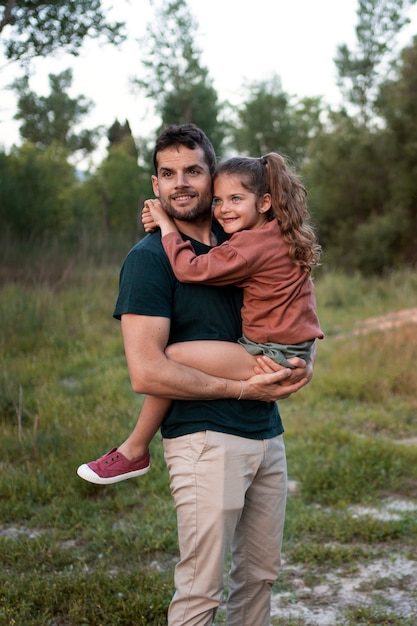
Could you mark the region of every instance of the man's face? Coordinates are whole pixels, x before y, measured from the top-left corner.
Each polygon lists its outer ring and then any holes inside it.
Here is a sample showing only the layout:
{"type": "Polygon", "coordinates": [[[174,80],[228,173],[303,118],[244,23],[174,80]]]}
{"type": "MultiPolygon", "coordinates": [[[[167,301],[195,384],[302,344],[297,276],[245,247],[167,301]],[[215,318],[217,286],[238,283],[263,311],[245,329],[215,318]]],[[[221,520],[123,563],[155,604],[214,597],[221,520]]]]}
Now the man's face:
{"type": "Polygon", "coordinates": [[[152,184],[155,195],[159,198],[164,209],[168,215],[177,220],[193,222],[211,215],[212,193],[212,179],[205,159],[203,150],[199,147],[193,150],[187,148],[183,146],[168,148],[157,153],[157,176],[152,176],[152,184]]]}

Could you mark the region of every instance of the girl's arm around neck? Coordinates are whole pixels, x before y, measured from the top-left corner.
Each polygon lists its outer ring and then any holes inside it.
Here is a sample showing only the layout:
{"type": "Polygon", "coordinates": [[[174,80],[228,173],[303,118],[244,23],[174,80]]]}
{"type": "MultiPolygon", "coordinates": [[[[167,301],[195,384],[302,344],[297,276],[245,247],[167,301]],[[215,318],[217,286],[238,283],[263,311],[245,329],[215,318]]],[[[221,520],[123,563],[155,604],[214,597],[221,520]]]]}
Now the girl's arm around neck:
{"type": "Polygon", "coordinates": [[[178,230],[174,222],[171,217],[167,215],[162,206],[159,200],[147,200],[145,203],[145,209],[143,210],[148,210],[157,226],[160,228],[162,237],[170,233],[177,233],[178,230]]]}

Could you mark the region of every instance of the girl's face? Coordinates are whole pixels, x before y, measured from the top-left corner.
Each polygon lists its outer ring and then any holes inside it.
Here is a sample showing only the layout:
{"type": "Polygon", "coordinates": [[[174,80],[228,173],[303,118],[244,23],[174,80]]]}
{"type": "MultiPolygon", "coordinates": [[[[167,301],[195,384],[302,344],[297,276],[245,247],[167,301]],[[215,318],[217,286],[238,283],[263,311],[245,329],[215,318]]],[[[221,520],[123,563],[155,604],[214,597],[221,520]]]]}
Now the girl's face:
{"type": "Polygon", "coordinates": [[[256,195],[244,188],[238,175],[222,174],[215,179],[214,186],[213,202],[214,210],[214,216],[228,235],[243,230],[248,230],[259,228],[268,221],[265,214],[271,206],[271,199],[270,194],[266,194],[256,202],[256,195]]]}

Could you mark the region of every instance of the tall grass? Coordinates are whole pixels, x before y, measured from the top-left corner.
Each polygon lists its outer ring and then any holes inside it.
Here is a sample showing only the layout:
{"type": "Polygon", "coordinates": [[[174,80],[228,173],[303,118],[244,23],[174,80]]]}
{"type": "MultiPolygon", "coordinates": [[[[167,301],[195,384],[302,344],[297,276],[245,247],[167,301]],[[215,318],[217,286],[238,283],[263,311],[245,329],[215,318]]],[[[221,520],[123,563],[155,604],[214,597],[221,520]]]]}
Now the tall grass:
{"type": "MultiPolygon", "coordinates": [[[[0,430],[1,434],[0,481],[0,624],[23,626],[117,626],[163,625],[173,588],[172,575],[177,556],[175,516],[159,436],[152,443],[153,466],[148,476],[109,487],[97,487],[81,481],[74,472],[80,463],[96,457],[121,441],[133,426],[141,401],[130,389],[118,322],[112,319],[120,263],[95,263],[75,261],[65,275],[51,259],[50,275],[44,261],[42,273],[27,270],[23,280],[19,272],[4,272],[0,296],[0,430]]],[[[285,425],[290,478],[298,482],[297,495],[289,498],[284,544],[287,562],[316,568],[340,566],[351,567],[367,560],[375,547],[388,554],[393,542],[410,551],[417,537],[417,523],[411,514],[398,522],[355,517],[348,510],[353,503],[379,503],[387,494],[417,499],[417,448],[397,443],[415,434],[417,423],[417,374],[415,366],[416,330],[411,324],[389,332],[374,331],[362,337],[348,334],[364,318],[416,305],[417,281],[414,272],[402,271],[384,281],[324,273],[316,279],[316,295],[326,340],[321,343],[313,383],[295,396],[279,404],[285,425]]],[[[291,583],[284,573],[276,588],[285,591],[291,583]]],[[[220,610],[218,624],[225,623],[220,610]]]]}

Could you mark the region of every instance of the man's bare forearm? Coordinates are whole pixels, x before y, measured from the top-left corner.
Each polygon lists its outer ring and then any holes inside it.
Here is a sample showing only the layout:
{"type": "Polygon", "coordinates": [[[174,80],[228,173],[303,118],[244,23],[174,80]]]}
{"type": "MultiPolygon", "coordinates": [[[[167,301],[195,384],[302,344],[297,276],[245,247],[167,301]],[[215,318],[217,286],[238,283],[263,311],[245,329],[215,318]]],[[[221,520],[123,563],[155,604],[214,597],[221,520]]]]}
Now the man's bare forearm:
{"type": "Polygon", "coordinates": [[[282,382],[291,375],[292,370],[282,369],[269,373],[257,374],[245,381],[215,377],[181,364],[167,360],[170,364],[153,371],[153,368],[147,368],[146,374],[138,377],[131,373],[132,387],[136,393],[165,397],[175,400],[205,400],[228,399],[274,401],[287,397],[306,384],[300,381],[286,387],[282,387],[282,382]]]}
{"type": "Polygon", "coordinates": [[[168,358],[165,353],[169,333],[170,321],[166,318],[156,318],[128,314],[122,316],[122,331],[131,384],[135,393],[164,397],[174,400],[193,400],[240,399],[272,401],[287,397],[308,382],[301,380],[305,375],[305,367],[299,367],[300,374],[297,379],[289,380],[287,386],[283,386],[285,380],[293,375],[294,370],[284,369],[271,361],[272,365],[269,370],[261,370],[247,380],[243,381],[213,376],[168,358]]]}

